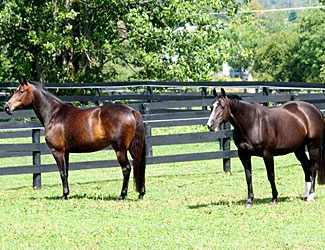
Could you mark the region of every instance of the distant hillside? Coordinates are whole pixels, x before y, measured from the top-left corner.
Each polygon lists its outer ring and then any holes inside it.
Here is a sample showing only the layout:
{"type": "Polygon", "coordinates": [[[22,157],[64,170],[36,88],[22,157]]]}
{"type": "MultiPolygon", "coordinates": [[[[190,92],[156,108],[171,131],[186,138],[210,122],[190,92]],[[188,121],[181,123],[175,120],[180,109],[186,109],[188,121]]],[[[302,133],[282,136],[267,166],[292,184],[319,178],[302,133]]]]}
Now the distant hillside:
{"type": "Polygon", "coordinates": [[[301,7],[318,4],[318,0],[258,0],[258,2],[262,4],[264,7],[265,8],[286,8],[297,7],[301,7]]]}

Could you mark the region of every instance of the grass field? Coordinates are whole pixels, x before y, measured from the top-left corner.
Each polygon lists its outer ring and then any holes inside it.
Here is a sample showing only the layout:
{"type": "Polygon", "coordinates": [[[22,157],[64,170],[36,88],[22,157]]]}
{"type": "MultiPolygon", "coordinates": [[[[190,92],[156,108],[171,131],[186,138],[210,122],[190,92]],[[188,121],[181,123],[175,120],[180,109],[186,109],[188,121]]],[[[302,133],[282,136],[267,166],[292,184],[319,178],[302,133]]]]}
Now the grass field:
{"type": "MultiPolygon", "coordinates": [[[[69,179],[71,193],[69,201],[60,201],[62,189],[58,172],[42,174],[43,189],[34,191],[31,186],[32,179],[30,175],[0,176],[0,249],[157,249],[325,249],[325,186],[317,185],[316,203],[306,203],[301,199],[304,189],[303,171],[293,155],[276,158],[276,181],[279,194],[279,204],[273,207],[268,205],[272,196],[262,159],[253,158],[253,181],[255,196],[255,203],[252,209],[246,209],[244,205],[247,191],[243,169],[238,159],[232,159],[232,175],[223,174],[221,160],[158,165],[148,165],[147,170],[147,193],[142,201],[137,200],[137,195],[131,184],[127,200],[120,202],[116,201],[122,185],[122,176],[120,168],[79,171],[71,171],[69,179]]],[[[154,154],[198,152],[208,151],[218,148],[215,143],[154,148],[154,154]]],[[[73,161],[105,159],[106,153],[101,152],[93,154],[75,155],[73,161]]],[[[0,159],[1,166],[24,165],[29,159],[22,157],[14,159],[0,159]]],[[[42,158],[44,163],[52,162],[51,156],[42,158]]]]}

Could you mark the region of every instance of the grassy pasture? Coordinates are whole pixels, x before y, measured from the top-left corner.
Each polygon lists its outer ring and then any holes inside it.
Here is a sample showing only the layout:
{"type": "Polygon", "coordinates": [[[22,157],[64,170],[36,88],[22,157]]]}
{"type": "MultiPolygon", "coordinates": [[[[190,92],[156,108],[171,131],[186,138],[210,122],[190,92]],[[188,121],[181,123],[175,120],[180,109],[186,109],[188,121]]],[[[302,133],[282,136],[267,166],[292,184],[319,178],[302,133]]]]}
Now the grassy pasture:
{"type": "MultiPolygon", "coordinates": [[[[221,160],[155,165],[148,165],[147,170],[147,193],[142,201],[137,200],[137,195],[131,183],[127,200],[120,202],[116,201],[122,185],[122,176],[120,168],[79,171],[71,171],[69,178],[71,194],[68,201],[61,201],[62,188],[58,172],[42,174],[43,189],[39,190],[31,190],[32,175],[0,176],[0,249],[255,249],[325,249],[325,186],[317,185],[316,203],[306,203],[301,199],[304,189],[303,172],[293,154],[276,158],[276,181],[279,194],[279,205],[272,207],[268,205],[271,197],[271,190],[267,179],[263,161],[258,158],[253,158],[253,181],[255,196],[255,203],[252,209],[246,209],[244,205],[247,191],[243,169],[238,159],[232,159],[232,175],[223,174],[221,160]]],[[[154,155],[177,154],[195,152],[203,152],[218,149],[217,143],[164,146],[154,148],[154,155]]],[[[114,158],[113,152],[99,152],[91,154],[72,155],[71,161],[96,160],[114,158]]],[[[30,164],[30,157],[0,159],[1,166],[9,166],[30,164]]],[[[42,163],[55,163],[51,156],[43,156],[42,163]]],[[[154,131],[156,135],[166,131],[154,131]]]]}

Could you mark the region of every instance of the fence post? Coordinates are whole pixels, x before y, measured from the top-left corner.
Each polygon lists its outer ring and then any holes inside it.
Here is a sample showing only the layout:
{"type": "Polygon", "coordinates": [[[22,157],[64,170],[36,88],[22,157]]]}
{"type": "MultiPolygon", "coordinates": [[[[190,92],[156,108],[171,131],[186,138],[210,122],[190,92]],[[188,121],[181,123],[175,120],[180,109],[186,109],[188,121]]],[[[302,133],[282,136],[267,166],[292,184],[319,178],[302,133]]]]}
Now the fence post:
{"type": "MultiPolygon", "coordinates": [[[[219,138],[219,149],[222,150],[223,150],[223,145],[224,139],[223,138],[219,138]]],[[[221,131],[225,129],[224,127],[224,123],[221,123],[219,127],[220,132],[221,131]]]]}
{"type": "MultiPolygon", "coordinates": [[[[96,97],[100,97],[100,90],[97,88],[95,91],[95,95],[96,97]]],[[[98,107],[101,103],[99,100],[96,100],[95,103],[98,107]]]]}
{"type": "MultiPolygon", "coordinates": [[[[153,91],[151,86],[148,86],[147,89],[147,94],[151,96],[153,95],[153,91]]],[[[148,100],[146,100],[147,103],[151,103],[152,101],[152,99],[148,100]]]]}
{"type": "MultiPolygon", "coordinates": [[[[229,158],[223,158],[223,168],[224,172],[228,173],[231,172],[231,159],[229,158]]],[[[222,145],[223,152],[224,151],[228,151],[230,150],[230,146],[231,138],[227,137],[225,138],[223,138],[222,145]]],[[[231,127],[229,122],[226,122],[224,125],[224,130],[230,130],[231,127]]]]}
{"type": "MultiPolygon", "coordinates": [[[[33,173],[33,189],[41,189],[41,173],[33,173]]],[[[41,153],[39,148],[39,151],[34,151],[32,152],[33,160],[33,166],[37,166],[41,165],[41,153]]],[[[32,132],[32,143],[36,143],[39,144],[40,142],[40,129],[33,129],[32,132]]]]}
{"type": "MultiPolygon", "coordinates": [[[[146,156],[149,157],[153,156],[153,151],[152,146],[147,140],[146,143],[146,156]]],[[[143,103],[141,113],[145,115],[150,113],[149,105],[147,103],[143,103]]],[[[145,123],[145,137],[151,136],[152,134],[151,126],[147,123],[145,123]]]]}
{"type": "MultiPolygon", "coordinates": [[[[206,87],[202,87],[201,94],[203,99],[205,99],[207,95],[207,88],[206,87]]],[[[202,106],[202,110],[208,110],[207,107],[208,106],[202,106]]]]}
{"type": "MultiPolygon", "coordinates": [[[[265,87],[263,87],[263,96],[268,96],[269,94],[269,88],[265,87]]],[[[267,102],[262,104],[265,106],[269,106],[269,103],[267,102]]]]}
{"type": "Polygon", "coordinates": [[[291,101],[299,101],[299,99],[298,95],[295,94],[291,94],[291,101]]]}

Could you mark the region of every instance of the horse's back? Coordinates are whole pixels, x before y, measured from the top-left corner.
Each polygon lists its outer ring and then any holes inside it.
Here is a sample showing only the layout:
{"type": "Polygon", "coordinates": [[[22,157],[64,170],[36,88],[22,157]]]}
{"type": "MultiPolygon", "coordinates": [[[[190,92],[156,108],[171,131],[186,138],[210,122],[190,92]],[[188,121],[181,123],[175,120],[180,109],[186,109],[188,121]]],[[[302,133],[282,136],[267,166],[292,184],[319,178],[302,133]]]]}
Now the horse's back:
{"type": "Polygon", "coordinates": [[[310,138],[320,137],[322,135],[324,123],[323,117],[320,111],[313,105],[309,103],[301,101],[292,101],[286,103],[281,106],[282,109],[286,110],[296,117],[299,122],[304,124],[306,128],[307,133],[307,137],[310,138]]]}
{"type": "Polygon", "coordinates": [[[52,145],[56,145],[57,148],[64,147],[66,151],[73,152],[93,152],[104,148],[110,145],[128,148],[135,133],[136,125],[136,121],[133,115],[134,110],[126,105],[114,104],[82,109],[69,105],[62,107],[55,120],[54,123],[63,125],[56,125],[47,132],[48,140],[52,145]],[[56,138],[61,138],[59,142],[56,138]]]}
{"type": "Polygon", "coordinates": [[[323,119],[319,110],[314,106],[305,102],[291,101],[293,102],[288,102],[279,107],[270,108],[259,105],[254,105],[256,112],[254,125],[247,131],[250,131],[249,136],[255,152],[260,153],[265,149],[275,155],[283,155],[295,151],[301,144],[312,141],[319,142],[322,136],[323,128],[323,119]]]}

